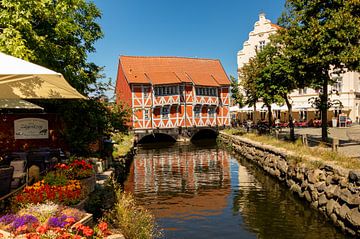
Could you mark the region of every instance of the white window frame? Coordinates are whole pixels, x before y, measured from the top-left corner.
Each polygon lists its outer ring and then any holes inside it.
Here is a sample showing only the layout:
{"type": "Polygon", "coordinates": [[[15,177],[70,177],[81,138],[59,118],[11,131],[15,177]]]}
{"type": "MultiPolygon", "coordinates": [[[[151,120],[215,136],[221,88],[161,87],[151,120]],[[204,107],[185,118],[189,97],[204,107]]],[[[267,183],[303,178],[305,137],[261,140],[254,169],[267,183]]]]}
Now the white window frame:
{"type": "Polygon", "coordinates": [[[210,118],[214,118],[215,117],[215,113],[216,113],[215,107],[210,107],[208,110],[209,119],[210,118]]]}
{"type": "Polygon", "coordinates": [[[150,119],[149,116],[149,109],[144,109],[144,120],[149,120],[150,119]]]}
{"type": "Polygon", "coordinates": [[[170,106],[163,106],[161,109],[161,118],[163,119],[167,119],[169,118],[170,110],[170,106]]]}
{"type": "Polygon", "coordinates": [[[197,105],[198,106],[194,106],[194,117],[196,118],[200,118],[201,107],[197,105]]]}

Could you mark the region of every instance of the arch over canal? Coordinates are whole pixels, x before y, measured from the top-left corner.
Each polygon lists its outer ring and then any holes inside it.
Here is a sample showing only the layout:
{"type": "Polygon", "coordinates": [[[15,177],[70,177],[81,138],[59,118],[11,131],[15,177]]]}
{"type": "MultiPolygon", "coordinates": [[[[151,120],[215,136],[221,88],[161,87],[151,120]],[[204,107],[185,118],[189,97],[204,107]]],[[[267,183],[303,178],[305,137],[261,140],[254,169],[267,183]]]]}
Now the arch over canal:
{"type": "Polygon", "coordinates": [[[172,135],[164,133],[151,133],[153,134],[149,134],[145,135],[138,139],[138,143],[141,144],[149,143],[164,142],[176,142],[176,137],[175,139],[172,135]]]}
{"type": "Polygon", "coordinates": [[[197,130],[199,131],[194,132],[191,138],[191,141],[203,139],[216,139],[218,135],[218,130],[217,130],[213,128],[206,128],[202,129],[197,130]]]}

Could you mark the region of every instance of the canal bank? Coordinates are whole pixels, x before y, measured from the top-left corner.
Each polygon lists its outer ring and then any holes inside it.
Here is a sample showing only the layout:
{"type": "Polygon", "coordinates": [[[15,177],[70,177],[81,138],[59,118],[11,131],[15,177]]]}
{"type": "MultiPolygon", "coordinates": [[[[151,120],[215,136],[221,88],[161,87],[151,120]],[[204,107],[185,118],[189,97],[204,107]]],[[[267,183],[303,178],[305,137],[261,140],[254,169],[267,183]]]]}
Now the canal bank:
{"type": "Polygon", "coordinates": [[[306,165],[301,162],[296,162],[297,155],[292,152],[254,141],[240,136],[230,135],[220,131],[220,139],[233,148],[234,151],[242,155],[257,164],[267,172],[289,187],[291,191],[298,195],[302,199],[310,204],[312,208],[317,209],[336,225],[344,231],[354,236],[360,236],[360,173],[358,172],[342,168],[331,163],[320,164],[315,158],[309,157],[308,159],[311,163],[306,165]]]}

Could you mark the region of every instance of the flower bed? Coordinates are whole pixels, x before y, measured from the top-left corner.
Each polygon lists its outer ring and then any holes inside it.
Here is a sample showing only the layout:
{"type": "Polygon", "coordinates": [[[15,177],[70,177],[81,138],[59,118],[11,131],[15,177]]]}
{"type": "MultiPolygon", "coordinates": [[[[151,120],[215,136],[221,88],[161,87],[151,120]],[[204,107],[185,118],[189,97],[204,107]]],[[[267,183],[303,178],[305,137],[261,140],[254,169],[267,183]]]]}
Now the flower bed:
{"type": "Polygon", "coordinates": [[[0,238],[35,238],[33,239],[50,238],[58,239],[67,238],[104,238],[110,234],[107,228],[107,223],[102,222],[94,228],[85,225],[92,220],[92,215],[82,211],[72,208],[58,205],[51,202],[41,204],[29,204],[24,208],[15,214],[8,214],[0,217],[0,238]]]}
{"type": "Polygon", "coordinates": [[[65,205],[74,205],[80,201],[84,198],[83,192],[82,191],[80,182],[77,180],[70,180],[63,186],[59,185],[55,185],[51,186],[51,185],[47,183],[43,180],[33,184],[35,185],[25,187],[21,193],[16,196],[15,201],[18,204],[35,203],[40,203],[44,202],[48,200],[65,205]]]}

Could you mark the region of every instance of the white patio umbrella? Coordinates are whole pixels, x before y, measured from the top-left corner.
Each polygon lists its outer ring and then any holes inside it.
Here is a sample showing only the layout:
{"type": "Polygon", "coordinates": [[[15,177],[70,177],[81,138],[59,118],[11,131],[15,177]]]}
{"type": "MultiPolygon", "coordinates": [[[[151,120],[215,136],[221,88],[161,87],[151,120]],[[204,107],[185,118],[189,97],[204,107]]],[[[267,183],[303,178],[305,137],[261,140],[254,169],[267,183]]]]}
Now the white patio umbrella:
{"type": "Polygon", "coordinates": [[[61,74],[46,68],[0,52],[0,99],[68,99],[84,99],[86,98],[74,89],[64,78],[61,74]]]}
{"type": "Polygon", "coordinates": [[[40,110],[44,110],[44,108],[28,101],[27,101],[20,99],[0,99],[0,109],[24,109],[33,110],[31,109],[40,110]]]}

